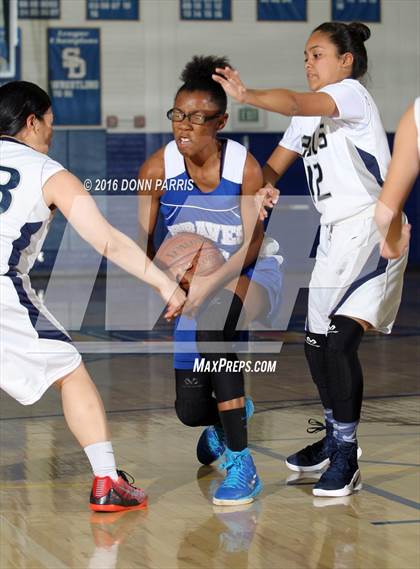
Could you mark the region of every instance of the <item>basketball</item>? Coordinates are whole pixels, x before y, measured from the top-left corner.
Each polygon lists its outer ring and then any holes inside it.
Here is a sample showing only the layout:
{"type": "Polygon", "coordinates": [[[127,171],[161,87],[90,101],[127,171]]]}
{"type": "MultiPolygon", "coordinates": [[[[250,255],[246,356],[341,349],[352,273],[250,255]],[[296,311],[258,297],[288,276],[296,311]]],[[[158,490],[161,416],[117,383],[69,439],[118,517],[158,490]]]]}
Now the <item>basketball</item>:
{"type": "Polygon", "coordinates": [[[171,272],[173,277],[182,272],[182,268],[192,265],[181,277],[181,283],[182,287],[187,289],[193,275],[204,276],[210,275],[224,263],[224,258],[222,254],[215,244],[210,240],[200,235],[186,232],[182,232],[165,240],[160,247],[154,259],[160,267],[171,272]]]}

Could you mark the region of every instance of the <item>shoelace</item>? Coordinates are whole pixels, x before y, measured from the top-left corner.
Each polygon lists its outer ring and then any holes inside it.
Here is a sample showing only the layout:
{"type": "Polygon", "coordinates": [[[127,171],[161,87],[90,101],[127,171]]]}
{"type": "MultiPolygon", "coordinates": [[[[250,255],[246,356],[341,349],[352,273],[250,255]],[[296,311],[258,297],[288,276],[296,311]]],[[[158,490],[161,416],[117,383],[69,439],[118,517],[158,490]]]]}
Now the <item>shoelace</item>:
{"type": "Polygon", "coordinates": [[[239,485],[244,486],[246,483],[246,479],[243,473],[242,463],[244,456],[238,454],[234,459],[230,459],[225,462],[218,467],[222,470],[227,470],[227,474],[225,479],[222,484],[225,487],[231,488],[235,488],[239,485]]]}
{"type": "Polygon", "coordinates": [[[312,434],[325,430],[326,430],[326,425],[323,423],[313,418],[308,419],[308,424],[311,426],[307,428],[307,433],[312,434]]]}
{"type": "Polygon", "coordinates": [[[208,442],[210,449],[213,453],[216,453],[219,449],[220,446],[223,442],[221,433],[219,433],[217,428],[215,426],[214,429],[213,434],[209,437],[208,438],[208,442]]]}
{"type": "Polygon", "coordinates": [[[335,478],[337,474],[342,474],[343,470],[347,469],[348,465],[348,454],[338,447],[333,453],[330,460],[330,466],[324,474],[324,476],[335,478]]]}
{"type": "Polygon", "coordinates": [[[121,470],[117,470],[117,474],[122,477],[124,481],[133,486],[135,481],[134,477],[132,475],[125,471],[121,470]]]}

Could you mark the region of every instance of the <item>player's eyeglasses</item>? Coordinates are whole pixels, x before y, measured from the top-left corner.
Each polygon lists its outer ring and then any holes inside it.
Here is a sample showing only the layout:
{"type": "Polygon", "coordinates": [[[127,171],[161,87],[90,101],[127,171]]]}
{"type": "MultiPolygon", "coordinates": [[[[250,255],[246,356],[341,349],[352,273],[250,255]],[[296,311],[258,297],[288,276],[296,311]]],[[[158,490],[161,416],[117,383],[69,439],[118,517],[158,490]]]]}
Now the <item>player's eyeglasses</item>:
{"type": "Polygon", "coordinates": [[[202,125],[222,115],[223,114],[219,112],[213,115],[207,115],[203,112],[197,111],[187,114],[176,108],[168,110],[167,115],[168,119],[174,122],[182,122],[186,117],[190,123],[198,125],[202,125]]]}

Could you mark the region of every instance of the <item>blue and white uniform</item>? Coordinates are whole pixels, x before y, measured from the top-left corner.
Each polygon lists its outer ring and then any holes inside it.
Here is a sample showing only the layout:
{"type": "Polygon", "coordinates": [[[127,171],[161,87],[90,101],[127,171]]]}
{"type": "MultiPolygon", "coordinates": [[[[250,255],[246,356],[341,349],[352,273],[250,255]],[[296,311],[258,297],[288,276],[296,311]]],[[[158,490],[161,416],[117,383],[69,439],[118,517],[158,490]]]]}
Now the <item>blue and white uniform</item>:
{"type": "MultiPolygon", "coordinates": [[[[168,232],[168,237],[184,232],[195,233],[214,241],[226,260],[239,249],[243,240],[243,230],[240,209],[240,196],[247,151],[245,147],[233,140],[223,140],[220,174],[220,183],[213,191],[204,193],[191,180],[186,169],[184,158],[178,149],[175,140],[166,145],[164,156],[165,170],[165,191],[160,200],[161,209],[168,232]]],[[[271,255],[266,257],[262,254],[254,264],[246,268],[242,273],[266,289],[270,304],[269,313],[266,319],[272,320],[279,311],[282,276],[280,266],[282,260],[280,256],[271,255]]],[[[193,369],[194,358],[199,358],[195,343],[195,320],[183,316],[178,320],[175,332],[175,349],[174,368],[179,369],[193,369]]]]}
{"type": "Polygon", "coordinates": [[[48,230],[51,213],[43,198],[42,188],[49,178],[64,168],[60,164],[12,138],[4,137],[0,139],[0,387],[22,404],[31,404],[38,400],[52,383],[76,369],[80,364],[81,358],[66,331],[49,312],[32,288],[28,274],[40,251],[48,230]]]}
{"type": "Polygon", "coordinates": [[[374,221],[374,210],[387,170],[390,159],[390,154],[385,133],[376,104],[366,89],[355,79],[346,79],[319,89],[332,97],[338,110],[338,117],[294,117],[279,145],[302,155],[309,188],[314,203],[321,215],[320,243],[317,250],[315,266],[309,287],[307,330],[324,335],[328,331],[331,317],[339,314],[362,319],[372,324],[375,329],[385,333],[390,333],[400,304],[403,284],[403,274],[406,266],[408,253],[399,259],[388,261],[379,257],[378,245],[381,237],[374,221]]]}

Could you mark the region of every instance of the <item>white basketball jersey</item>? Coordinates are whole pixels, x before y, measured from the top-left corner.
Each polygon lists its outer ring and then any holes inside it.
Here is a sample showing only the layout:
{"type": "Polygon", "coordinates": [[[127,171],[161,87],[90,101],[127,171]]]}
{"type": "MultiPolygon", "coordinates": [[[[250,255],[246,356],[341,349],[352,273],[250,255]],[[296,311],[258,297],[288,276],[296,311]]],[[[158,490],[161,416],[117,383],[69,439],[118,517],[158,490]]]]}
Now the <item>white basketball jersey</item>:
{"type": "Polygon", "coordinates": [[[414,113],[415,121],[417,129],[417,142],[419,155],[420,157],[420,97],[415,98],[414,107],[414,113]]]}
{"type": "Polygon", "coordinates": [[[290,125],[279,144],[301,155],[304,161],[305,170],[311,195],[316,207],[321,214],[321,224],[329,224],[338,222],[367,210],[377,199],[386,174],[390,158],[390,153],[386,136],[377,107],[369,93],[357,80],[347,79],[324,87],[320,91],[328,94],[334,99],[339,113],[339,117],[293,117],[290,125]]]}
{"type": "Polygon", "coordinates": [[[44,200],[42,190],[43,186],[51,176],[64,168],[44,154],[38,152],[13,138],[3,137],[0,141],[0,275],[11,273],[27,274],[37,258],[47,233],[51,212],[44,200]]]}

